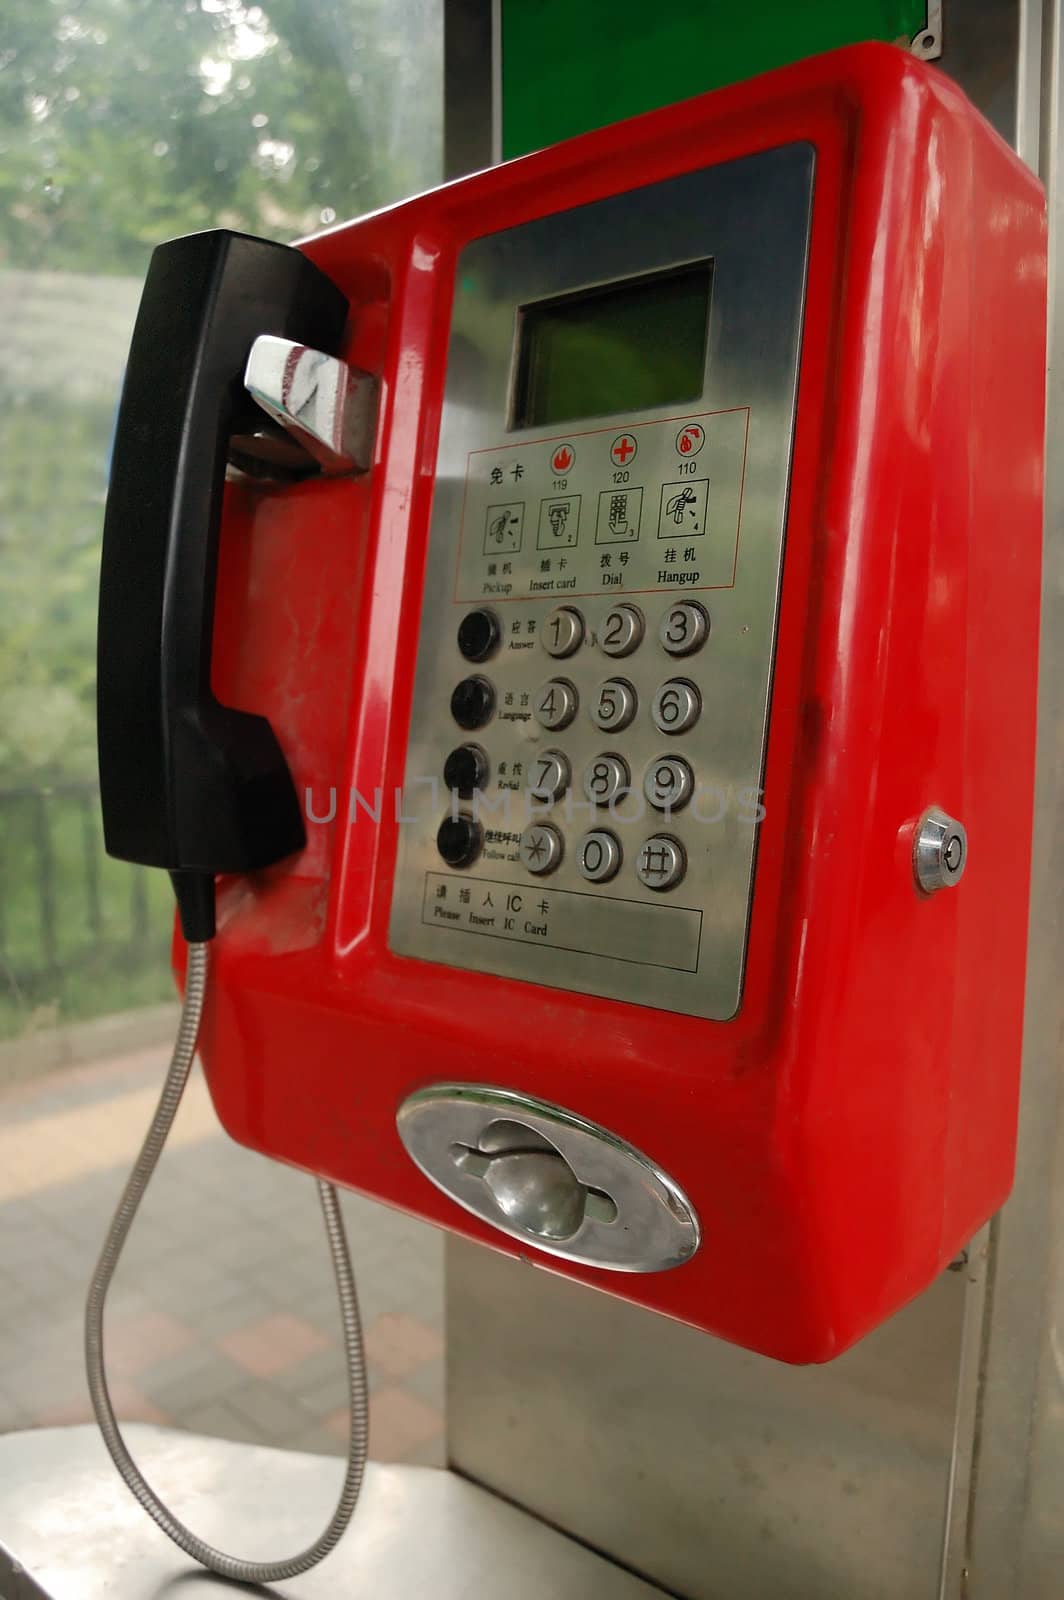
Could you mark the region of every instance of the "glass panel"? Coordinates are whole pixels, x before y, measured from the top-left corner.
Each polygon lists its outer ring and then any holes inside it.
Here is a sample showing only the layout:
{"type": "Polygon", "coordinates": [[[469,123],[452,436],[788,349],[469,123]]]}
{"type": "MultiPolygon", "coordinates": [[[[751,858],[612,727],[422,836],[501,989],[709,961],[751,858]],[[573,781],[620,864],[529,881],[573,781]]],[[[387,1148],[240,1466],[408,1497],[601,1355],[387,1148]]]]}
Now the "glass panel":
{"type": "MultiPolygon", "coordinates": [[[[101,531],[118,394],[148,255],[159,240],[218,224],[287,241],[440,181],[442,136],[442,7],[421,0],[7,0],[0,46],[0,894],[0,1432],[90,1419],[81,1355],[82,1304],[93,1261],[161,1084],[178,1014],[168,961],[173,901],[167,877],[104,856],[97,791],[94,718],[95,632],[101,531]]],[[[110,1300],[106,1338],[119,1417],[178,1424],[199,1432],[339,1454],[346,1439],[346,1395],[334,1290],[311,1181],[228,1141],[196,1072],[110,1300]]],[[[441,1255],[436,1231],[351,1195],[342,1201],[362,1291],[371,1381],[377,1393],[373,1454],[437,1462],[442,1455],[441,1255]]]]}
{"type": "MultiPolygon", "coordinates": [[[[166,876],[112,862],[103,855],[95,780],[94,643],[100,536],[116,402],[143,275],[155,242],[218,224],[287,241],[440,181],[442,157],[442,16],[434,0],[167,0],[83,0],[75,5],[8,0],[0,59],[0,501],[0,1042],[0,1081],[28,1071],[31,1054],[10,1043],[61,1024],[172,998],[167,958],[172,901],[166,876]]],[[[31,1059],[48,1053],[38,1038],[31,1059]]]]}

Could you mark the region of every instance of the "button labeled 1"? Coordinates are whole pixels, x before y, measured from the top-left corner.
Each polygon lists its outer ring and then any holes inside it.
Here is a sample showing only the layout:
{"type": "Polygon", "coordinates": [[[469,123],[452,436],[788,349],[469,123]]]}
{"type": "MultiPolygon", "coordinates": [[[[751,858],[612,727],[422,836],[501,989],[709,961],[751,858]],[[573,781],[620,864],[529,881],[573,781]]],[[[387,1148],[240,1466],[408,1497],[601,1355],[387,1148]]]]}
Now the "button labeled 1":
{"type": "Polygon", "coordinates": [[[600,685],[589,708],[591,717],[598,728],[607,732],[623,729],[633,720],[637,704],[635,691],[631,684],[621,678],[610,678],[600,685]]]}
{"type": "Polygon", "coordinates": [[[547,653],[558,658],[568,657],[578,648],[584,637],[584,621],[580,613],[573,608],[563,606],[553,610],[546,618],[540,635],[547,653]]]}

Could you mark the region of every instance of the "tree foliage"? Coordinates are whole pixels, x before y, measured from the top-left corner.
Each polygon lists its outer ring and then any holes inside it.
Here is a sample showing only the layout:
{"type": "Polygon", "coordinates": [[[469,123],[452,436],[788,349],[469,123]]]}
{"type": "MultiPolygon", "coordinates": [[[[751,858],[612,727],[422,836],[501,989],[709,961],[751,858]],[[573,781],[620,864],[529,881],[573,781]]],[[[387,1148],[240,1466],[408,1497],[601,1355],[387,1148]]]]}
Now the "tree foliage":
{"type": "Polygon", "coordinates": [[[13,266],[141,274],[151,247],[161,239],[217,223],[289,239],[339,217],[352,216],[436,179],[440,165],[439,8],[430,0],[140,0],[6,0],[0,40],[0,259],[13,266]]]}

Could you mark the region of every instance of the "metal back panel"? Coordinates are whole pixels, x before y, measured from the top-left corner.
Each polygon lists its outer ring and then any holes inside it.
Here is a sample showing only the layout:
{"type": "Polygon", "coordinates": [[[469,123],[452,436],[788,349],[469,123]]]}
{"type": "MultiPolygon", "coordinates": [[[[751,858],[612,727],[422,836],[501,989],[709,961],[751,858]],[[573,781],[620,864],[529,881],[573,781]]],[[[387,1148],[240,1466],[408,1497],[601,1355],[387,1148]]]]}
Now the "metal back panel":
{"type": "MultiPolygon", "coordinates": [[[[1004,1211],[955,1271],[841,1360],[817,1370],[787,1369],[456,1241],[448,1241],[449,1433],[454,1464],[688,1597],[880,1597],[891,1600],[1057,1599],[1064,1560],[1064,1387],[1059,1350],[1064,1319],[1061,1224],[1064,1213],[1064,1121],[1061,1117],[1061,834],[1064,602],[1060,461],[1049,454],[1038,787],[1023,1102],[1016,1188],[1004,1211]]],[[[1051,255],[1049,431],[1059,430],[1064,404],[1057,367],[1064,211],[1061,78],[1064,55],[1060,1],[977,0],[945,8],[943,70],[956,78],[994,124],[1046,178],[1050,197],[1051,255]]]]}
{"type": "Polygon", "coordinates": [[[795,1369],[762,1358],[456,1240],[447,1253],[448,1439],[451,1462],[461,1471],[689,1600],[929,1600],[937,1593],[951,1468],[956,1382],[964,1331],[967,1274],[953,1271],[888,1324],[830,1366],[795,1369]]]}

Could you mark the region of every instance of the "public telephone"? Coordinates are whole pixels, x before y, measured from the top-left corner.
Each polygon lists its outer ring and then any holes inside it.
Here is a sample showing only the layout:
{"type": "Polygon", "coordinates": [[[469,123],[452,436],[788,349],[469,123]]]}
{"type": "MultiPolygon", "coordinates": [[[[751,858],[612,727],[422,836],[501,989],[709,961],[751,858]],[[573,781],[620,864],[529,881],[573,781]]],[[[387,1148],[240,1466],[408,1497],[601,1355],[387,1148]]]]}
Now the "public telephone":
{"type": "Polygon", "coordinates": [[[200,1050],[216,1107],[230,1134],[256,1149],[756,1350],[794,1363],[832,1358],[929,1283],[1007,1195],[1014,1156],[1033,785],[1044,381],[1045,219],[1040,186],[946,78],[889,46],[866,45],[819,58],[486,171],[306,241],[298,251],[222,233],[173,242],[156,252],[135,337],[109,507],[101,620],[101,768],[110,849],[172,870],[188,937],[216,938],[200,1050]]]}

